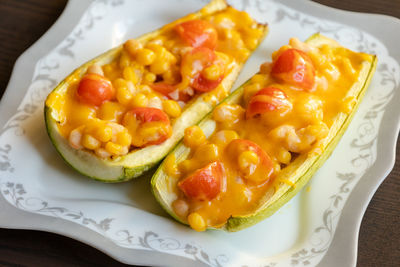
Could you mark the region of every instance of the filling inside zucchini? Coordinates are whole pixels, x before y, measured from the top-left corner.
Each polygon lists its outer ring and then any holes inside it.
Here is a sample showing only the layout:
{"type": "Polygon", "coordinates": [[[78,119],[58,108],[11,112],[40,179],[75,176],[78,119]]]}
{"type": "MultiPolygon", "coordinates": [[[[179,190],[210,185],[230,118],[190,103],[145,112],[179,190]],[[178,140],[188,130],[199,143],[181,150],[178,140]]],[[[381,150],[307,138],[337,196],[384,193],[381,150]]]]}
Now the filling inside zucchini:
{"type": "MultiPolygon", "coordinates": [[[[87,152],[101,160],[106,160],[112,165],[119,165],[125,161],[125,166],[147,169],[144,158],[151,159],[151,164],[161,159],[183,135],[183,129],[195,123],[215,105],[227,96],[240,68],[262,39],[266,32],[266,26],[257,23],[247,13],[236,10],[224,4],[224,8],[210,13],[208,8],[170,24],[155,32],[141,38],[128,40],[119,48],[89,64],[85,64],[83,69],[74,72],[60,88],[56,88],[47,98],[46,107],[50,109],[50,118],[57,124],[50,126],[50,136],[54,130],[67,141],[71,149],[87,152]],[[159,150],[161,155],[153,160],[154,155],[129,158],[123,156],[165,143],[165,148],[159,150]],[[197,111],[189,111],[193,104],[197,105],[197,111]]],[[[142,172],[125,172],[126,176],[136,176],[142,172]]],[[[68,160],[70,152],[65,152],[63,156],[73,165],[74,160],[68,160]]],[[[93,176],[85,172],[88,168],[75,167],[82,170],[85,175],[93,176]]],[[[221,4],[221,1],[215,1],[207,6],[221,4]]],[[[53,142],[61,138],[52,136],[53,142]]],[[[64,147],[58,151],[69,150],[64,147]]],[[[103,178],[96,173],[95,177],[103,178]]],[[[82,159],[88,158],[87,153],[82,159]]]]}
{"type": "MultiPolygon", "coordinates": [[[[354,111],[359,102],[374,65],[375,57],[367,54],[354,52],[340,46],[335,41],[316,35],[305,43],[295,38],[272,54],[272,62],[267,62],[261,65],[259,73],[254,76],[241,88],[221,104],[215,108],[209,118],[202,121],[199,126],[193,126],[185,130],[183,144],[167,157],[162,166],[153,178],[153,189],[156,196],[172,215],[179,220],[190,225],[194,230],[203,231],[209,227],[216,228],[226,227],[235,230],[242,228],[240,224],[246,220],[256,220],[258,212],[266,209],[302,181],[302,177],[309,176],[308,169],[316,169],[320,158],[326,158],[336,137],[342,133],[348,118],[354,111]]],[[[245,222],[249,225],[256,222],[245,222]]]]}

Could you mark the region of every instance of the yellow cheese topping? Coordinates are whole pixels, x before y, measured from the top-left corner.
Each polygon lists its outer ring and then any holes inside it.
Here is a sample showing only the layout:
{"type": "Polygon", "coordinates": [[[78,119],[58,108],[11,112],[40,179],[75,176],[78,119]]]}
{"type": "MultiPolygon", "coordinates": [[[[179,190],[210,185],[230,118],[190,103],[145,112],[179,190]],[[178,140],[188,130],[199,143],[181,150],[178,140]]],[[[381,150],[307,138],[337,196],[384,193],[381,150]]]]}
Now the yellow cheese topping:
{"type": "Polygon", "coordinates": [[[273,63],[264,63],[260,69],[260,73],[255,75],[245,86],[243,95],[238,104],[222,104],[213,111],[213,118],[217,123],[216,129],[208,139],[198,144],[201,129],[197,127],[197,135],[187,132],[185,136],[185,145],[196,143],[196,147],[189,145],[191,152],[188,158],[177,165],[173,159],[165,162],[165,169],[181,180],[175,190],[178,196],[172,206],[177,215],[184,221],[187,221],[194,230],[203,230],[207,227],[221,227],[232,216],[243,216],[254,212],[262,200],[274,193],[275,187],[282,183],[295,187],[293,181],[275,179],[281,170],[288,166],[299,155],[310,153],[322,153],[321,142],[327,135],[334,120],[341,112],[348,113],[353,109],[356,99],[346,95],[359,76],[363,61],[372,59],[369,55],[353,52],[345,48],[328,46],[314,47],[293,38],[290,43],[273,54],[274,63],[282,52],[292,48],[306,53],[315,69],[313,77],[314,85],[309,91],[282,80],[272,73],[273,63]],[[222,177],[218,195],[213,198],[200,199],[193,192],[193,186],[199,186],[192,182],[192,188],[185,187],[184,182],[193,177],[193,173],[210,163],[218,161],[222,164],[226,174],[222,177]],[[256,172],[257,168],[261,168],[262,154],[253,149],[243,150],[232,150],[230,147],[235,139],[248,140],[258,145],[267,154],[273,174],[269,176],[266,172],[256,172]],[[271,103],[282,107],[248,117],[250,111],[254,109],[254,102],[271,103]],[[273,96],[266,94],[255,94],[268,86],[279,89],[287,96],[286,101],[278,102],[273,96]],[[195,140],[191,140],[194,135],[195,140]]]}
{"type": "Polygon", "coordinates": [[[110,81],[112,88],[111,95],[99,104],[83,101],[78,95],[83,79],[77,75],[70,79],[66,92],[53,92],[46,101],[46,105],[51,108],[53,117],[58,123],[59,132],[70,142],[71,147],[92,151],[101,158],[124,155],[130,151],[148,145],[161,143],[167,139],[171,131],[170,123],[174,124],[174,119],[180,116],[186,105],[193,98],[205,92],[212,91],[210,100],[221,100],[228,94],[222,86],[218,86],[222,79],[230,73],[234,67],[244,62],[261,39],[264,29],[245,13],[229,7],[224,10],[197,20],[182,28],[182,37],[178,27],[180,22],[168,25],[157,36],[145,41],[132,39],[127,41],[116,58],[107,64],[103,65],[94,64],[87,69],[86,74],[96,74],[95,79],[110,81]],[[139,123],[137,118],[127,118],[127,114],[134,108],[152,108],[162,111],[164,119],[157,119],[158,123],[139,123]],[[195,43],[203,38],[203,32],[210,32],[209,42],[199,47],[195,43]]]}

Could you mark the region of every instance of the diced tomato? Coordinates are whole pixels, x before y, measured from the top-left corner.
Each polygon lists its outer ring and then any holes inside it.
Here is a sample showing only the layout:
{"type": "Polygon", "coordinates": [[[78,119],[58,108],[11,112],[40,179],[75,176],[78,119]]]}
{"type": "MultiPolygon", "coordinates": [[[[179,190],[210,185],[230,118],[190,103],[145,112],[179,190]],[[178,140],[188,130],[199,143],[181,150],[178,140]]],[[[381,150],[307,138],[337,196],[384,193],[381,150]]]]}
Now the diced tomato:
{"type": "Polygon", "coordinates": [[[200,73],[196,75],[192,83],[192,87],[197,91],[202,92],[208,92],[214,89],[219,85],[223,78],[223,75],[222,75],[216,80],[211,80],[207,79],[200,73]]]}
{"type": "Polygon", "coordinates": [[[202,201],[206,201],[214,199],[221,192],[222,180],[225,179],[225,173],[223,165],[220,161],[216,161],[209,164],[203,168],[196,170],[195,172],[179,182],[178,186],[188,198],[195,200],[202,201]]]}
{"type": "Polygon", "coordinates": [[[273,163],[271,159],[265,151],[259,146],[255,143],[249,140],[243,139],[235,139],[230,142],[226,148],[227,153],[232,156],[237,157],[244,151],[251,151],[255,152],[258,156],[260,160],[259,164],[254,174],[249,177],[245,177],[253,181],[260,182],[265,182],[269,180],[272,175],[274,170],[273,163]]]}
{"type": "Polygon", "coordinates": [[[291,109],[292,105],[287,96],[283,91],[277,88],[273,87],[269,87],[262,89],[255,94],[250,100],[246,112],[246,118],[248,119],[253,117],[259,114],[276,110],[284,110],[286,111],[291,109]]]}
{"type": "Polygon", "coordinates": [[[147,122],[153,122],[157,121],[164,122],[168,124],[170,123],[168,116],[165,112],[157,108],[145,107],[136,107],[138,108],[134,108],[131,110],[129,112],[135,115],[137,119],[144,123],[147,122]]]}
{"type": "Polygon", "coordinates": [[[158,82],[150,85],[153,90],[158,92],[166,96],[171,93],[177,89],[177,87],[176,85],[168,84],[164,82],[158,82]]]}
{"type": "Polygon", "coordinates": [[[271,74],[276,78],[281,81],[300,88],[309,91],[313,90],[315,79],[315,69],[313,64],[311,60],[308,55],[304,52],[300,50],[296,49],[288,49],[283,51],[273,63],[271,74]]]}
{"type": "Polygon", "coordinates": [[[80,101],[92,105],[99,106],[104,102],[111,99],[113,96],[113,90],[111,82],[103,76],[92,73],[84,75],[80,82],[77,90],[77,94],[80,101]]]}
{"type": "Polygon", "coordinates": [[[150,85],[153,90],[158,92],[164,95],[170,99],[183,101],[184,102],[190,100],[191,96],[189,95],[185,92],[181,90],[177,93],[177,97],[173,97],[174,91],[179,90],[177,85],[168,84],[164,82],[158,82],[151,85],[150,85]]]}
{"type": "Polygon", "coordinates": [[[202,71],[209,66],[213,64],[219,65],[221,69],[224,69],[225,67],[218,59],[214,51],[210,49],[203,47],[194,48],[191,52],[185,54],[182,60],[181,69],[182,78],[191,77],[191,82],[190,84],[192,88],[199,92],[207,92],[212,90],[218,86],[222,80],[224,76],[223,71],[219,78],[215,80],[208,80],[203,76],[202,71]]]}
{"type": "Polygon", "coordinates": [[[193,47],[206,47],[210,49],[215,49],[217,43],[218,37],[217,32],[215,28],[212,24],[207,21],[199,19],[187,21],[180,24],[175,27],[175,31],[177,32],[184,42],[193,47]]]}
{"type": "Polygon", "coordinates": [[[160,127],[160,130],[155,133],[154,132],[155,136],[151,136],[147,141],[141,141],[138,145],[133,142],[134,146],[143,147],[151,145],[157,145],[162,143],[170,137],[172,133],[170,123],[168,116],[165,112],[161,110],[156,108],[144,107],[137,107],[139,108],[134,108],[128,112],[125,116],[129,116],[130,113],[135,116],[136,120],[140,121],[139,127],[147,123],[157,122],[161,122],[165,127],[160,127]]]}

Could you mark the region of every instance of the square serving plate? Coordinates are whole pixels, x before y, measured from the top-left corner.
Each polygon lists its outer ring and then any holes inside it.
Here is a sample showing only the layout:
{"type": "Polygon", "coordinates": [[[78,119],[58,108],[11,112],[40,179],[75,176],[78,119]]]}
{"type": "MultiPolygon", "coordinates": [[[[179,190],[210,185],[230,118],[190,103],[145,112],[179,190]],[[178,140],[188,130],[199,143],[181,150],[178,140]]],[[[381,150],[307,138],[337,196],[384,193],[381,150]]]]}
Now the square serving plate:
{"type": "Polygon", "coordinates": [[[371,85],[353,121],[332,155],[302,192],[270,218],[252,227],[236,233],[213,231],[198,233],[172,220],[158,205],[150,192],[149,176],[121,184],[103,184],[79,175],[65,164],[50,143],[46,133],[43,117],[44,98],[57,84],[74,69],[90,59],[130,38],[138,36],[202,7],[207,1],[193,0],[172,0],[168,1],[146,0],[110,0],[86,1],[70,0],[62,15],[47,33],[18,59],[0,107],[0,227],[43,230],[68,236],[93,246],[124,263],[148,265],[191,266],[300,266],[304,265],[339,266],[356,266],[357,238],[362,216],[374,192],[393,167],[396,141],[399,129],[400,110],[397,106],[400,100],[400,52],[397,48],[400,37],[391,33],[400,31],[400,21],[391,17],[340,11],[307,1],[241,0],[229,1],[233,6],[248,12],[258,20],[270,24],[270,33],[248,62],[236,83],[235,88],[257,71],[259,64],[269,58],[272,51],[287,43],[290,37],[306,38],[316,32],[332,37],[348,48],[378,55],[379,64],[371,85]]]}

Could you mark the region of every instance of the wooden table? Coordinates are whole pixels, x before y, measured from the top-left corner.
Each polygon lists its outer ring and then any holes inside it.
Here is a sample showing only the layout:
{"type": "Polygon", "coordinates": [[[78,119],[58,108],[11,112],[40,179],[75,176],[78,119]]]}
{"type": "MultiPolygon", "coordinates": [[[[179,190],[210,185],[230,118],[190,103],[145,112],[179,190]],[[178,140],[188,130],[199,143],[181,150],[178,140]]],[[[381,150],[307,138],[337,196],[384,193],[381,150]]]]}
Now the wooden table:
{"type": "MultiPolygon", "coordinates": [[[[56,234],[34,231],[0,229],[0,266],[122,266],[122,264],[91,247],[74,240],[56,234]]],[[[400,150],[398,141],[396,165],[393,170],[376,192],[364,216],[360,232],[358,258],[358,266],[399,266],[400,260],[400,150]]],[[[56,20],[62,12],[67,0],[0,0],[0,98],[4,91],[12,70],[13,65],[18,56],[38,39],[56,20]]],[[[400,18],[400,0],[316,0],[320,3],[339,8],[355,11],[387,14],[400,18]]]]}

